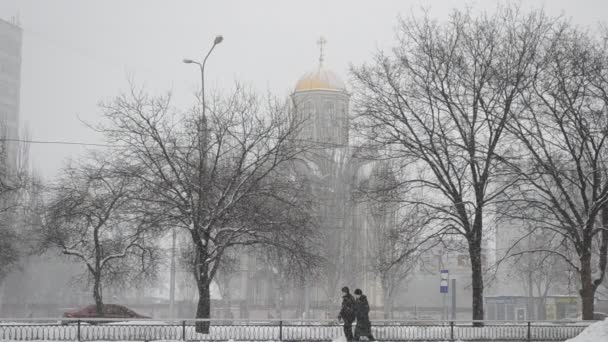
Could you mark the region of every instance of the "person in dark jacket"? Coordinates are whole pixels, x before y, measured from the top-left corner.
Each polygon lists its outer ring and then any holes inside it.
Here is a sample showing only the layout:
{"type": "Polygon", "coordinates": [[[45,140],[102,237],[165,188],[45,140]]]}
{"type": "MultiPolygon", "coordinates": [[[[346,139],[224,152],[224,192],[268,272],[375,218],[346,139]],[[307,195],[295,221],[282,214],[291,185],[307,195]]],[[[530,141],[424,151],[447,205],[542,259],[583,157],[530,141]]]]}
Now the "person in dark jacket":
{"type": "Polygon", "coordinates": [[[342,289],[342,306],[340,312],[338,316],[338,320],[344,322],[343,329],[344,327],[344,333],[347,341],[353,341],[353,337],[352,324],[355,319],[355,300],[353,296],[349,292],[349,288],[345,286],[342,289]]]}
{"type": "Polygon", "coordinates": [[[366,297],[359,288],[354,291],[355,297],[355,306],[356,326],[355,330],[354,339],[357,341],[363,336],[367,337],[371,342],[375,340],[372,334],[371,329],[371,323],[369,319],[369,313],[370,309],[369,304],[366,297]]]}

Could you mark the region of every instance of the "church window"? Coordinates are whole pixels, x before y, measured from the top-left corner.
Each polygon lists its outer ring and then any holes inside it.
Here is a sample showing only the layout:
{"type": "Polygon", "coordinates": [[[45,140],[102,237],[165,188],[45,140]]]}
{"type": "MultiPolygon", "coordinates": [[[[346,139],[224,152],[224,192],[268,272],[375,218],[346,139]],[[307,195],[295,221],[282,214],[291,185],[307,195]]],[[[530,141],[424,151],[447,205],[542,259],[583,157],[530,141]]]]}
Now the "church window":
{"type": "Polygon", "coordinates": [[[332,102],[334,101],[327,101],[325,105],[325,112],[327,113],[328,117],[330,117],[332,121],[335,120],[336,115],[335,110],[335,104],[332,102]]]}
{"type": "Polygon", "coordinates": [[[329,142],[335,140],[335,134],[337,126],[336,118],[335,103],[331,100],[327,100],[329,101],[325,101],[324,110],[326,118],[324,126],[325,130],[324,135],[325,141],[329,142]]]}

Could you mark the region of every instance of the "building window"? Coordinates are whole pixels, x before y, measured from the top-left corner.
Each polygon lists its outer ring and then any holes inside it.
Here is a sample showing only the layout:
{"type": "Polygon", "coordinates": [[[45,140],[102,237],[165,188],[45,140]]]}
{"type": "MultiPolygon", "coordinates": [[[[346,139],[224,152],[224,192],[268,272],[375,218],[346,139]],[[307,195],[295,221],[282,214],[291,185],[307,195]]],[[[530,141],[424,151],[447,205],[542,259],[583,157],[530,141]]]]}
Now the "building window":
{"type": "Polygon", "coordinates": [[[486,319],[491,320],[496,320],[496,304],[492,303],[488,303],[487,308],[486,319]]]}
{"type": "Polygon", "coordinates": [[[497,303],[496,307],[497,309],[496,316],[496,320],[505,320],[506,316],[505,318],[506,305],[505,304],[497,303]]]}
{"type": "Polygon", "coordinates": [[[6,52],[8,54],[14,56],[18,56],[20,53],[20,43],[16,38],[10,37],[6,35],[0,35],[0,47],[1,47],[0,51],[6,52]]]}
{"type": "Polygon", "coordinates": [[[506,319],[510,321],[514,321],[515,319],[515,310],[514,305],[510,304],[506,304],[508,305],[505,305],[506,309],[506,319]]]}
{"type": "Polygon", "coordinates": [[[18,78],[20,73],[20,67],[19,63],[16,62],[9,58],[4,57],[6,58],[0,58],[0,74],[8,75],[14,79],[18,78]]]}

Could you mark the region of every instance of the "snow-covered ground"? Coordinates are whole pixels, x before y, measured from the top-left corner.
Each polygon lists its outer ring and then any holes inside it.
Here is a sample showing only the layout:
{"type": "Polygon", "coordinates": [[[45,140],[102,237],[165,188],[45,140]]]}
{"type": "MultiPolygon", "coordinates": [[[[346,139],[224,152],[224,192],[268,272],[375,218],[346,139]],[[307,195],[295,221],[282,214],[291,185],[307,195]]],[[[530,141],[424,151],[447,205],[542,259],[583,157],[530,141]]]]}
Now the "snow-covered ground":
{"type": "Polygon", "coordinates": [[[577,336],[566,341],[567,342],[604,342],[608,341],[608,318],[603,321],[600,321],[590,325],[583,332],[577,336]]]}

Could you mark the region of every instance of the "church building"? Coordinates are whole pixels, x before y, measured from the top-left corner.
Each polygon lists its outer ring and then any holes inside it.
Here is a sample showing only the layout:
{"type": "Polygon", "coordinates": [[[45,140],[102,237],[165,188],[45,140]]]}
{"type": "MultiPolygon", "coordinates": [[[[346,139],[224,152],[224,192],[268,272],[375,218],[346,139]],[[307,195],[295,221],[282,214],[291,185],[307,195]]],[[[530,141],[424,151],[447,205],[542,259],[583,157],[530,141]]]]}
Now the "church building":
{"type": "Polygon", "coordinates": [[[386,225],[386,221],[394,217],[394,213],[386,212],[382,215],[372,215],[369,205],[356,194],[362,182],[369,182],[381,167],[377,163],[357,157],[361,152],[350,144],[350,114],[349,107],[350,95],[345,84],[339,76],[324,65],[323,46],[325,42],[322,37],[319,41],[321,51],[318,66],[306,73],[296,82],[291,98],[295,117],[303,122],[297,141],[311,147],[293,167],[297,178],[308,184],[317,203],[316,216],[322,242],[318,249],[326,263],[319,274],[290,279],[290,286],[277,286],[281,281],[280,270],[272,267],[265,261],[250,257],[243,257],[242,273],[231,281],[230,290],[231,303],[238,303],[242,318],[314,318],[318,319],[335,318],[341,301],[341,288],[346,285],[352,289],[361,288],[372,303],[382,303],[381,287],[371,269],[371,259],[379,246],[375,238],[377,230],[386,225]]]}

